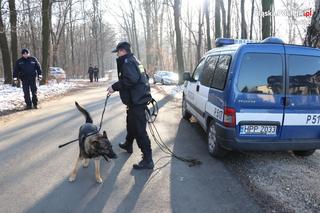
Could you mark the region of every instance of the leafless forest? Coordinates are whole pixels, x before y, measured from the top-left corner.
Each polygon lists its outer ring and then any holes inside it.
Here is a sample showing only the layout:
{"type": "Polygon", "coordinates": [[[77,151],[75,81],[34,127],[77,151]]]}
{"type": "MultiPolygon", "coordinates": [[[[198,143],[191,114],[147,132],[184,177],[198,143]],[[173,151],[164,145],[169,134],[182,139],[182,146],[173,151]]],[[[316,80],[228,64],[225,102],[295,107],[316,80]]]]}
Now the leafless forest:
{"type": "Polygon", "coordinates": [[[134,53],[143,63],[151,75],[157,70],[171,70],[176,72],[191,71],[205,52],[214,47],[214,40],[219,37],[238,38],[260,40],[270,36],[278,36],[282,38],[288,43],[303,44],[309,46],[318,47],[320,25],[319,6],[319,0],[312,1],[311,7],[301,0],[283,0],[275,2],[274,0],[41,0],[0,0],[1,9],[0,24],[0,41],[1,53],[0,72],[7,84],[12,84],[12,72],[14,63],[20,56],[20,48],[28,48],[33,56],[38,58],[44,71],[43,85],[47,82],[47,75],[49,66],[58,66],[64,68],[69,78],[85,78],[89,64],[97,65],[103,71],[115,68],[115,56],[110,52],[117,42],[125,40],[130,41],[134,53]]]}

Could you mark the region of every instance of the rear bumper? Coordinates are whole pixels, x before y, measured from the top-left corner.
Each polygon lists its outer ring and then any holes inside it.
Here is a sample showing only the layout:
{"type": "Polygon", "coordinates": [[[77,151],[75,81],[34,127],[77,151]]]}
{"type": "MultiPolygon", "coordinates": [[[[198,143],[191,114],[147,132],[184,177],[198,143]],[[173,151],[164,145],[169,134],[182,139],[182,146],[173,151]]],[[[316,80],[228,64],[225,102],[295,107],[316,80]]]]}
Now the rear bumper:
{"type": "Polygon", "coordinates": [[[247,151],[280,151],[297,150],[301,150],[301,151],[305,150],[320,149],[320,139],[316,140],[297,139],[287,140],[263,140],[265,139],[260,140],[256,139],[244,140],[240,140],[236,138],[236,133],[234,128],[225,127],[217,123],[216,126],[217,135],[217,139],[220,145],[224,148],[228,150],[247,151]]]}

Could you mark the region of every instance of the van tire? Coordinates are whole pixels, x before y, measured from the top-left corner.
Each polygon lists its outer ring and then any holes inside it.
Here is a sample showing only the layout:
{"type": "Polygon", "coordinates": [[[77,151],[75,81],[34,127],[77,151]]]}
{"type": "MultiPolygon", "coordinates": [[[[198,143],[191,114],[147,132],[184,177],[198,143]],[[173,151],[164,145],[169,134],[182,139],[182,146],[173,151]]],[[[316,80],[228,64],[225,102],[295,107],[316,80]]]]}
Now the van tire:
{"type": "Polygon", "coordinates": [[[189,121],[192,115],[187,111],[187,106],[186,101],[184,96],[183,95],[182,104],[182,117],[187,120],[189,121]]]}
{"type": "Polygon", "coordinates": [[[209,124],[207,133],[208,147],[209,154],[213,157],[218,158],[222,158],[226,156],[228,152],[228,151],[223,148],[219,144],[217,140],[216,129],[214,121],[211,121],[209,124]]]}
{"type": "Polygon", "coordinates": [[[312,155],[315,151],[315,149],[311,150],[299,151],[293,151],[294,154],[298,156],[305,157],[312,155]]]}

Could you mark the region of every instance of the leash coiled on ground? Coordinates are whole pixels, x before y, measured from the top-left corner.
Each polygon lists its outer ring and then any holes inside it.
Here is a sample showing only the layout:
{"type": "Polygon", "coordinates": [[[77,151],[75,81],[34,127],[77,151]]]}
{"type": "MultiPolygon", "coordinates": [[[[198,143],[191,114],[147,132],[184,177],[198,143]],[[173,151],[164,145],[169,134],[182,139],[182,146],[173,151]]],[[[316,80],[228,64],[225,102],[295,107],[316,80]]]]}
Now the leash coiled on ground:
{"type": "MultiPolygon", "coordinates": [[[[108,100],[110,96],[110,95],[109,93],[106,97],[104,105],[104,108],[102,113],[100,122],[99,127],[100,128],[96,131],[92,133],[87,135],[87,137],[95,134],[99,133],[102,127],[102,124],[104,115],[108,100]]],[[[59,145],[58,148],[61,148],[74,142],[78,141],[78,139],[73,139],[75,140],[72,140],[66,143],[59,145]]]]}
{"type": "Polygon", "coordinates": [[[191,158],[187,158],[179,156],[172,151],[163,141],[154,123],[157,117],[158,113],[158,106],[157,102],[153,99],[152,100],[148,102],[146,109],[146,113],[148,124],[149,130],[156,144],[158,145],[162,152],[181,161],[189,163],[189,167],[200,165],[202,162],[196,159],[191,158]],[[150,109],[148,106],[151,105],[150,109]]]}

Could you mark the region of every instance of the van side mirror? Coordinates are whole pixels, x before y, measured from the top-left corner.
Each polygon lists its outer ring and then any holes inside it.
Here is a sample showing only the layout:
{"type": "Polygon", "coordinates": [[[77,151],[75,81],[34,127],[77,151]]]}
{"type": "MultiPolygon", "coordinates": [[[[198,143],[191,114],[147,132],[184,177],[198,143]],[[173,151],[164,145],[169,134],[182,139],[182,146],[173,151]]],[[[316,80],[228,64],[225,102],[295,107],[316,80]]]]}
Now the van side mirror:
{"type": "Polygon", "coordinates": [[[190,72],[184,72],[183,75],[183,80],[186,81],[190,81],[191,79],[191,77],[190,72]]]}

